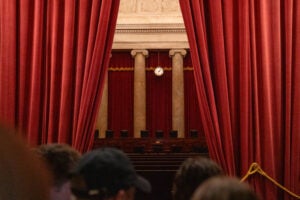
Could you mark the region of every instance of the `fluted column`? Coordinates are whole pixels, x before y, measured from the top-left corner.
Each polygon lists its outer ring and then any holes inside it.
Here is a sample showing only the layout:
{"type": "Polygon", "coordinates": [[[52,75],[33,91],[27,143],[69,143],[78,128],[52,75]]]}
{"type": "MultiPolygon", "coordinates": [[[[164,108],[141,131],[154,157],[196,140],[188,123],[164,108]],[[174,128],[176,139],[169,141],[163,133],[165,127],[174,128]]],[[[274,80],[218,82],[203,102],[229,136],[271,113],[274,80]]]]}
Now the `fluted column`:
{"type": "Polygon", "coordinates": [[[146,76],[145,63],[145,59],[148,55],[148,51],[146,50],[132,50],[131,53],[135,60],[134,69],[134,133],[134,137],[140,137],[140,130],[145,130],[146,128],[146,76]]]}
{"type": "Polygon", "coordinates": [[[185,128],[184,107],[184,83],[183,62],[183,58],[186,54],[186,50],[182,49],[173,49],[169,51],[169,54],[172,58],[172,129],[178,131],[178,137],[183,138],[184,136],[185,128]]]}
{"type": "Polygon", "coordinates": [[[105,131],[107,130],[108,114],[108,73],[107,73],[104,85],[101,102],[100,108],[98,114],[96,126],[96,130],[97,128],[99,131],[99,136],[100,138],[104,138],[105,136],[105,131]]]}

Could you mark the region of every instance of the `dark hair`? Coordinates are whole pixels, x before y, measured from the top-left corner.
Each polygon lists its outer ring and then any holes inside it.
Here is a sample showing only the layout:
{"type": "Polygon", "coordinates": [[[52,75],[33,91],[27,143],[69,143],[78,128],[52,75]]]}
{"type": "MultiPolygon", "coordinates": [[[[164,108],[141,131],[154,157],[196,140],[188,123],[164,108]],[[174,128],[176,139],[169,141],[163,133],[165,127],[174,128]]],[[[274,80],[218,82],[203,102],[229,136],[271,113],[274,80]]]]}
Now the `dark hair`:
{"type": "Polygon", "coordinates": [[[31,150],[26,144],[26,141],[21,138],[19,133],[17,133],[13,130],[1,127],[0,125],[0,180],[1,184],[0,191],[0,199],[21,200],[45,200],[49,199],[49,192],[50,188],[51,178],[48,172],[45,168],[44,164],[31,150]]]}
{"type": "Polygon", "coordinates": [[[105,199],[109,197],[115,196],[120,190],[127,190],[132,187],[146,193],[151,193],[151,186],[150,182],[137,174],[128,156],[121,150],[114,148],[104,147],[106,148],[99,148],[86,153],[82,157],[79,161],[74,170],[72,174],[71,185],[71,189],[73,194],[78,197],[92,199],[90,198],[96,197],[99,199],[105,199]]]}
{"type": "Polygon", "coordinates": [[[71,171],[79,160],[80,156],[81,156],[79,152],[67,144],[61,144],[56,143],[52,144],[47,144],[39,146],[36,150],[39,155],[44,159],[51,173],[53,174],[54,178],[54,184],[58,186],[62,185],[64,183],[69,180],[70,173],[71,171]]]}
{"type": "Polygon", "coordinates": [[[225,177],[214,177],[208,180],[198,187],[193,195],[192,200],[257,200],[259,199],[255,192],[250,188],[248,184],[240,182],[240,180],[236,178],[231,177],[227,177],[223,176],[225,177]]]}
{"type": "Polygon", "coordinates": [[[211,159],[205,157],[201,157],[197,157],[189,158],[184,161],[181,165],[179,169],[178,169],[173,182],[173,191],[172,189],[173,200],[183,200],[190,199],[194,191],[199,185],[212,176],[223,175],[223,171],[221,167],[211,159]]]}

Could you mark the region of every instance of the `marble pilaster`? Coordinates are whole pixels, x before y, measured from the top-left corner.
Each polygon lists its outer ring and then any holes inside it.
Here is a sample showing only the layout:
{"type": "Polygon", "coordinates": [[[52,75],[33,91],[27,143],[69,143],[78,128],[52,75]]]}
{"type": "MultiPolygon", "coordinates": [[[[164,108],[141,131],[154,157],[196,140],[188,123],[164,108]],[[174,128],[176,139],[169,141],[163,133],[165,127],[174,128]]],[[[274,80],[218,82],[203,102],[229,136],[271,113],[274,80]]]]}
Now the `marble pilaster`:
{"type": "Polygon", "coordinates": [[[134,63],[134,124],[134,134],[133,132],[134,137],[140,137],[140,131],[146,129],[146,75],[145,64],[145,60],[148,55],[148,51],[143,49],[138,49],[140,50],[132,50],[131,53],[135,60],[134,63]]]}
{"type": "Polygon", "coordinates": [[[184,136],[185,128],[184,107],[184,83],[183,62],[183,57],[187,54],[186,50],[182,49],[171,49],[169,52],[169,56],[172,57],[172,129],[178,131],[178,137],[183,138],[184,136]]]}

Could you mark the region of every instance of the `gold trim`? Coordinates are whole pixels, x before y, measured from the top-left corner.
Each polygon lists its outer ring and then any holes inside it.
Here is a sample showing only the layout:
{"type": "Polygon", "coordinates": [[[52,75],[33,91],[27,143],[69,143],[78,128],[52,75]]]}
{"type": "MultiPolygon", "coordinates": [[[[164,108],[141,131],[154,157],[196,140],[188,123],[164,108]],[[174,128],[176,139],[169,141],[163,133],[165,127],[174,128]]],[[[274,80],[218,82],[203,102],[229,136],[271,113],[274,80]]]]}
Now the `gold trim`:
{"type": "Polygon", "coordinates": [[[108,68],[109,71],[134,71],[134,68],[130,67],[116,67],[118,68],[115,67],[113,68],[108,68]]]}
{"type": "MultiPolygon", "coordinates": [[[[108,68],[108,71],[134,71],[134,68],[130,67],[113,67],[108,68]]],[[[184,69],[182,70],[187,71],[193,71],[193,67],[184,67],[184,69]]],[[[154,71],[156,67],[149,67],[144,69],[146,69],[146,71],[154,71]]],[[[172,67],[163,67],[164,71],[172,71],[172,67]]]]}
{"type": "Polygon", "coordinates": [[[189,71],[193,71],[194,70],[193,67],[184,67],[184,70],[189,71]]]}

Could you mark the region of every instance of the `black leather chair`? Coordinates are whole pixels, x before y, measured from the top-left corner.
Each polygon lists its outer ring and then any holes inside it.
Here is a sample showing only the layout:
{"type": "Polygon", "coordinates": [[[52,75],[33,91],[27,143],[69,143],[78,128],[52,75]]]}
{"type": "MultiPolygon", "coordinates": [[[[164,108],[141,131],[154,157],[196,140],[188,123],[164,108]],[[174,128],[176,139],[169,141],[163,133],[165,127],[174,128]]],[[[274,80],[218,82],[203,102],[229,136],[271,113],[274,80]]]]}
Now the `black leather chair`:
{"type": "Polygon", "coordinates": [[[198,136],[198,130],[194,129],[191,129],[190,132],[190,137],[193,138],[197,138],[198,136]]]}
{"type": "Polygon", "coordinates": [[[123,138],[127,138],[128,136],[128,130],[120,130],[120,137],[123,138]]]}
{"type": "Polygon", "coordinates": [[[114,131],[112,130],[106,130],[105,135],[106,138],[113,138],[114,136],[114,131]]]}
{"type": "Polygon", "coordinates": [[[161,130],[156,130],[155,135],[156,138],[163,138],[163,131],[161,130]]]}
{"type": "Polygon", "coordinates": [[[171,130],[169,134],[170,138],[178,138],[178,131],[176,130],[171,130]]]}
{"type": "Polygon", "coordinates": [[[99,137],[99,129],[96,129],[94,133],[94,139],[100,138],[99,137]]]}
{"type": "Polygon", "coordinates": [[[141,134],[141,138],[148,138],[149,136],[149,130],[141,130],[140,133],[141,134]]]}

